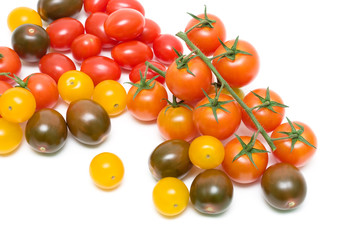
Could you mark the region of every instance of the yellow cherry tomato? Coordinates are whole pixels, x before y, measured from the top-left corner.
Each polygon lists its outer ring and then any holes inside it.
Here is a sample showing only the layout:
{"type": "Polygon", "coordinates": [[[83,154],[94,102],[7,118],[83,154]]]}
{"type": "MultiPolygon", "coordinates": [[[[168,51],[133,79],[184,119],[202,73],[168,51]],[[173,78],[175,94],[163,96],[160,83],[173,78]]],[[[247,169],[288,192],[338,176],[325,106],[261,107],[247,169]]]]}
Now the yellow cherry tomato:
{"type": "Polygon", "coordinates": [[[124,166],[120,158],[116,155],[112,153],[107,152],[103,152],[95,156],[91,161],[89,169],[90,175],[96,186],[102,189],[106,190],[110,190],[115,188],[119,186],[124,175],[124,166]]]}
{"type": "Polygon", "coordinates": [[[189,200],[189,191],[186,185],[182,181],[177,178],[171,177],[165,177],[158,181],[153,190],[153,201],[157,211],[166,216],[175,216],[183,212],[186,208],[188,204],[189,200]]]}
{"type": "Polygon", "coordinates": [[[80,71],[76,70],[71,70],[66,72],[61,75],[58,81],[58,87],[59,93],[61,97],[65,102],[70,103],[73,101],[81,99],[91,99],[94,89],[94,84],[91,78],[86,74],[80,71]]]}
{"type": "MultiPolygon", "coordinates": [[[[238,97],[242,100],[243,100],[245,95],[242,89],[240,88],[232,88],[232,89],[238,97]]],[[[221,92],[221,93],[226,94],[231,96],[230,92],[225,88],[223,88],[221,92]]],[[[212,85],[208,94],[215,93],[215,87],[213,86],[212,85]]]]}
{"type": "Polygon", "coordinates": [[[0,99],[0,108],[1,116],[5,119],[11,122],[20,123],[24,122],[31,118],[35,111],[36,107],[36,102],[35,98],[32,93],[28,90],[24,88],[19,87],[16,87],[6,90],[0,99]]]}
{"type": "Polygon", "coordinates": [[[191,142],[189,149],[189,157],[192,163],[196,166],[202,169],[209,169],[214,168],[220,165],[224,159],[225,153],[224,147],[221,141],[212,136],[204,135],[198,137],[191,142]]]}
{"type": "Polygon", "coordinates": [[[118,82],[113,80],[105,80],[96,85],[93,94],[93,100],[103,106],[107,113],[112,117],[116,116],[123,112],[126,106],[126,91],[124,87],[118,82]]]}
{"type": "Polygon", "coordinates": [[[30,8],[26,7],[17,7],[10,12],[7,19],[8,29],[9,27],[10,31],[14,31],[18,26],[25,24],[34,24],[42,27],[42,21],[40,15],[34,10],[30,8]]]}
{"type": "Polygon", "coordinates": [[[8,154],[12,152],[20,145],[22,139],[23,133],[20,124],[16,123],[10,122],[3,118],[0,118],[0,155],[8,154]]]}

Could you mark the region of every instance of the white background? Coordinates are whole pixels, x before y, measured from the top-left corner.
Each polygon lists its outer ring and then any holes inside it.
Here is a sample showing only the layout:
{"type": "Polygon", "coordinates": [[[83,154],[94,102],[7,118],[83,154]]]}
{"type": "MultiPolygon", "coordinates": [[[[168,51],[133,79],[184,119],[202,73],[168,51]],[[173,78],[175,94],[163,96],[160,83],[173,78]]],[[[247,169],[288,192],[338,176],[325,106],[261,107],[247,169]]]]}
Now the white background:
{"type": "MultiPolygon", "coordinates": [[[[152,202],[152,189],[156,183],[148,169],[148,159],[151,152],[162,140],[154,123],[145,124],[133,119],[128,112],[112,119],[112,131],[107,141],[97,147],[87,147],[78,143],[70,135],[64,148],[55,155],[50,156],[34,153],[24,140],[19,149],[8,157],[0,156],[0,240],[23,239],[136,239],[227,239],[313,239],[318,238],[359,239],[358,218],[360,213],[359,174],[360,165],[358,129],[360,49],[360,16],[356,1],[310,0],[296,1],[280,0],[202,1],[186,0],[178,1],[142,0],[147,16],[159,24],[163,33],[174,34],[184,29],[191,17],[185,12],[201,13],[206,3],[209,12],[219,16],[227,27],[227,40],[237,36],[252,43],[258,51],[261,61],[260,73],[254,82],[244,88],[245,93],[259,87],[269,87],[281,95],[288,107],[286,114],[290,119],[308,123],[318,136],[318,151],[309,164],[301,169],[307,181],[308,191],[306,200],[298,209],[288,212],[279,212],[268,206],[263,199],[259,182],[246,186],[235,184],[233,202],[227,212],[218,216],[203,216],[191,207],[191,202],[185,212],[176,218],[166,218],[157,213],[152,202]],[[94,187],[88,172],[89,163],[94,156],[103,151],[115,152],[123,161],[125,166],[125,176],[120,187],[112,191],[106,192],[94,187]]],[[[15,7],[26,6],[36,9],[37,0],[2,1],[0,11],[0,46],[10,46],[11,35],[6,22],[7,14],[15,7]]],[[[24,64],[20,77],[39,71],[36,65],[24,64]]],[[[193,170],[184,180],[188,188],[197,171],[193,170]]],[[[66,105],[62,102],[55,108],[64,114],[66,110],[66,105]]],[[[125,71],[119,82],[129,81],[125,71]]],[[[237,134],[249,134],[245,128],[241,127],[237,134]]],[[[83,11],[79,17],[83,21],[86,15],[83,11]]]]}

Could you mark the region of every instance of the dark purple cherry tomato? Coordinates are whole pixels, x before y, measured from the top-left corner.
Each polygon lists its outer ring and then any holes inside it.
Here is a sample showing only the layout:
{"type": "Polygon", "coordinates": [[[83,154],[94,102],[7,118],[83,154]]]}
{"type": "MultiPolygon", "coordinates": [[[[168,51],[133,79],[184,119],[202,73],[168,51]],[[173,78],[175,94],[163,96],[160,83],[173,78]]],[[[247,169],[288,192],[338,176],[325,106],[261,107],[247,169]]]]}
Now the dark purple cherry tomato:
{"type": "Polygon", "coordinates": [[[37,7],[37,11],[43,20],[49,22],[53,21],[60,18],[67,17],[73,17],[77,15],[81,10],[83,5],[83,0],[39,0],[38,3],[37,7]]]}

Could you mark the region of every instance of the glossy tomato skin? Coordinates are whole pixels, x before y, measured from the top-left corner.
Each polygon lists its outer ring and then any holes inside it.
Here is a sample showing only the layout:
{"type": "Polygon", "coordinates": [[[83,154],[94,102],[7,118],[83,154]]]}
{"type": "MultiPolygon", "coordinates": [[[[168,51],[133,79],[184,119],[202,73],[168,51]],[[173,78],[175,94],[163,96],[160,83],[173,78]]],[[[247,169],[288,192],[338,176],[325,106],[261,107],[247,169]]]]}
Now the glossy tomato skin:
{"type": "Polygon", "coordinates": [[[212,80],[212,72],[208,67],[198,56],[188,62],[189,69],[193,74],[193,75],[188,72],[186,68],[178,69],[176,63],[174,62],[169,66],[167,71],[165,77],[166,84],[170,91],[178,98],[187,102],[196,102],[200,100],[205,96],[203,91],[208,92],[211,86],[212,80]]]}
{"type": "MultiPolygon", "coordinates": [[[[227,112],[221,109],[216,110],[218,120],[217,122],[215,118],[212,109],[209,107],[199,107],[210,102],[206,97],[200,101],[196,104],[194,112],[194,120],[195,124],[201,135],[209,135],[217,138],[220,140],[224,140],[228,138],[235,133],[235,131],[239,128],[241,121],[241,111],[239,105],[234,101],[225,104],[221,106],[229,111],[227,112]]],[[[218,101],[230,101],[234,99],[231,96],[224,94],[220,94],[218,101]]],[[[213,99],[215,96],[215,94],[210,94],[209,97],[213,99]]]]}
{"type": "Polygon", "coordinates": [[[43,153],[53,153],[59,151],[65,144],[67,137],[68,132],[66,123],[64,118],[60,113],[53,109],[42,109],[34,113],[34,114],[27,122],[25,130],[25,134],[26,140],[33,150],[43,153]]]}
{"type": "Polygon", "coordinates": [[[9,154],[19,147],[21,143],[23,135],[23,132],[21,128],[20,124],[8,121],[5,119],[0,117],[0,155],[4,155],[9,154]]]}
{"type": "Polygon", "coordinates": [[[30,8],[26,7],[17,7],[10,12],[7,19],[8,26],[10,30],[10,31],[14,31],[20,25],[29,23],[38,25],[42,27],[42,20],[39,14],[34,10],[30,8]]]}
{"type": "Polygon", "coordinates": [[[12,34],[11,43],[12,43],[12,47],[18,55],[23,61],[30,62],[38,62],[47,52],[50,46],[50,40],[49,36],[45,30],[41,27],[37,25],[31,24],[23,24],[14,30],[12,34]]]}
{"type": "Polygon", "coordinates": [[[67,17],[73,17],[77,15],[81,10],[83,5],[83,0],[39,0],[38,3],[37,7],[37,11],[40,15],[43,20],[47,22],[50,22],[60,18],[67,17]]]}
{"type": "Polygon", "coordinates": [[[119,64],[121,68],[128,70],[130,70],[139,64],[144,62],[147,61],[152,60],[153,56],[153,52],[149,46],[141,42],[136,40],[131,40],[133,41],[129,41],[121,43],[117,45],[112,49],[111,54],[112,58],[119,64]]]}
{"type": "Polygon", "coordinates": [[[105,80],[117,80],[120,78],[121,74],[121,70],[119,66],[113,59],[103,56],[94,56],[86,59],[82,62],[81,67],[81,71],[85,73],[90,76],[93,81],[95,86],[101,82],[105,80]]]}
{"type": "Polygon", "coordinates": [[[101,143],[105,140],[109,133],[111,128],[111,124],[109,116],[103,107],[94,101],[89,99],[82,99],[71,102],[67,110],[66,115],[66,120],[69,129],[75,139],[84,144],[89,145],[97,145],[101,143]]]}
{"type": "Polygon", "coordinates": [[[75,38],[71,45],[71,49],[72,55],[76,61],[81,62],[90,57],[96,56],[100,54],[102,49],[102,42],[97,36],[90,34],[85,33],[75,38]]]}
{"type": "Polygon", "coordinates": [[[215,169],[209,169],[202,172],[196,176],[191,185],[190,190],[190,199],[192,203],[196,210],[202,213],[207,214],[219,214],[225,212],[231,204],[233,195],[233,184],[230,179],[223,171],[215,169]]]}
{"type": "MultiPolygon", "coordinates": [[[[274,155],[279,161],[289,163],[297,167],[301,167],[307,164],[316,151],[316,149],[300,141],[296,142],[292,151],[291,152],[291,147],[292,139],[285,139],[283,140],[278,140],[274,141],[276,149],[273,153],[274,155]]],[[[301,129],[295,124],[298,124],[304,127],[304,131],[301,136],[307,140],[311,144],[316,147],[317,145],[317,139],[315,134],[309,126],[304,123],[298,121],[294,121],[293,124],[296,130],[301,129]]],[[[291,128],[289,123],[283,123],[275,129],[271,135],[271,139],[279,138],[288,136],[280,132],[291,132],[291,128]]]]}
{"type": "Polygon", "coordinates": [[[28,87],[31,92],[34,96],[36,101],[36,110],[39,110],[45,108],[53,108],[57,103],[59,98],[59,94],[57,85],[55,80],[50,76],[44,73],[35,73],[28,76],[23,80],[24,82],[28,81],[27,87],[28,87]]]}
{"type": "Polygon", "coordinates": [[[56,51],[69,51],[71,47],[71,43],[73,42],[75,38],[83,34],[84,34],[84,27],[82,23],[78,20],[70,17],[66,17],[55,20],[54,22],[50,23],[46,29],[47,32],[50,38],[50,47],[56,51]]]}
{"type": "Polygon", "coordinates": [[[76,70],[76,67],[74,63],[70,58],[63,54],[59,53],[52,52],[45,55],[40,59],[39,64],[39,71],[48,75],[53,78],[56,82],[57,83],[62,74],[68,71],[72,70],[76,70]]]}
{"type": "Polygon", "coordinates": [[[108,18],[108,14],[107,14],[103,12],[96,12],[91,14],[87,17],[87,18],[85,22],[85,27],[86,33],[88,33],[96,36],[101,40],[102,44],[102,48],[106,49],[114,47],[118,42],[117,40],[112,39],[105,33],[104,24],[107,18],[108,18]]]}
{"type": "Polygon", "coordinates": [[[153,151],[150,156],[149,163],[149,167],[150,171],[155,179],[161,179],[165,177],[173,177],[181,179],[189,172],[193,165],[190,160],[188,154],[189,147],[189,143],[183,140],[177,139],[165,141],[157,146],[153,151]]]}
{"type": "MultiPolygon", "coordinates": [[[[190,40],[207,56],[211,56],[220,45],[219,39],[224,42],[226,37],[226,31],[225,26],[221,19],[216,16],[212,14],[206,14],[210,20],[214,20],[217,22],[212,23],[212,28],[209,27],[197,28],[192,29],[187,35],[190,40]]],[[[184,32],[187,32],[190,28],[199,23],[199,21],[194,18],[192,18],[187,25],[184,32]]],[[[203,19],[205,14],[196,15],[203,19]]]]}
{"type": "Polygon", "coordinates": [[[161,29],[159,25],[154,21],[150,19],[146,18],[145,19],[145,23],[143,31],[136,39],[137,40],[138,40],[145,43],[146,44],[152,44],[156,38],[160,35],[161,31],[161,29]]]}
{"type": "Polygon", "coordinates": [[[174,50],[172,49],[176,49],[179,53],[183,54],[183,46],[181,42],[178,38],[173,35],[169,34],[160,34],[153,42],[153,47],[154,53],[158,61],[166,65],[170,65],[178,56],[174,50]]]}
{"type": "MultiPolygon", "coordinates": [[[[252,111],[255,117],[264,129],[267,132],[271,132],[282,123],[285,113],[285,108],[277,106],[272,107],[275,112],[271,111],[270,109],[264,108],[257,109],[257,108],[252,111]]],[[[250,108],[252,108],[262,104],[261,100],[254,94],[252,92],[257,94],[264,98],[266,97],[266,89],[261,88],[254,90],[246,95],[243,100],[246,105],[250,108]]],[[[257,131],[257,129],[255,125],[249,116],[243,108],[242,110],[242,121],[250,130],[257,131]]],[[[280,96],[275,92],[269,89],[270,95],[270,100],[277,102],[281,104],[284,104],[280,96]]]]}
{"type": "MultiPolygon", "coordinates": [[[[254,182],[258,180],[262,175],[266,169],[268,164],[268,153],[253,153],[252,156],[255,165],[251,162],[248,156],[244,155],[239,157],[234,160],[235,156],[243,150],[243,148],[241,144],[236,137],[226,144],[225,149],[225,155],[223,163],[222,161],[222,166],[224,170],[230,178],[234,181],[242,184],[246,184],[254,182]]],[[[265,146],[257,139],[253,148],[262,150],[266,150],[265,146]]],[[[241,138],[245,144],[249,143],[251,138],[248,136],[241,136],[241,138]]]]}
{"type": "Polygon", "coordinates": [[[104,12],[106,11],[106,7],[109,1],[110,0],[83,0],[84,8],[85,12],[89,14],[97,12],[104,12]]]}
{"type": "Polygon", "coordinates": [[[4,81],[0,81],[0,98],[2,94],[7,90],[13,87],[10,83],[4,81]]]}
{"type": "Polygon", "coordinates": [[[299,169],[292,165],[287,163],[278,163],[269,167],[265,172],[262,177],[261,182],[261,186],[264,196],[265,200],[273,207],[280,210],[290,210],[296,208],[303,203],[306,197],[307,187],[305,179],[299,169]]]}
{"type": "MultiPolygon", "coordinates": [[[[145,72],[146,68],[146,66],[145,62],[141,62],[143,63],[140,63],[133,68],[132,68],[130,73],[129,74],[129,78],[131,82],[135,83],[139,81],[140,81],[141,77],[140,72],[141,70],[141,73],[144,77],[146,73],[146,77],[149,79],[150,79],[156,76],[158,76],[155,80],[161,83],[162,84],[164,84],[165,80],[165,78],[161,76],[157,73],[151,69],[149,67],[147,72],[145,72]]],[[[150,60],[148,62],[155,66],[157,68],[164,72],[166,71],[166,67],[162,64],[156,61],[150,60]]]]}
{"type": "Polygon", "coordinates": [[[109,0],[107,5],[106,8],[106,12],[110,14],[120,9],[128,8],[136,10],[142,14],[144,16],[145,16],[145,12],[144,8],[139,1],[133,0],[109,0]]]}
{"type": "Polygon", "coordinates": [[[125,8],[124,9],[120,9],[110,14],[106,20],[104,24],[104,28],[106,33],[109,37],[117,40],[118,41],[127,41],[132,40],[139,36],[143,31],[145,23],[145,19],[143,15],[139,12],[133,9],[125,8]]]}
{"type": "MultiPolygon", "coordinates": [[[[17,75],[19,74],[22,66],[21,61],[17,53],[12,49],[8,47],[2,46],[0,46],[0,72],[7,72],[11,73],[12,76],[17,75]]],[[[12,82],[14,81],[8,78],[8,77],[0,75],[0,81],[12,82]]]]}
{"type": "MultiPolygon", "coordinates": [[[[257,75],[260,67],[259,58],[258,54],[255,48],[249,43],[243,40],[239,40],[236,48],[249,53],[253,55],[252,56],[239,53],[235,55],[235,60],[231,60],[225,57],[221,59],[216,58],[211,62],[220,74],[227,82],[231,87],[235,88],[239,88],[244,86],[252,82],[257,75]]],[[[219,46],[214,53],[214,56],[216,56],[225,52],[226,52],[223,46],[219,46]]],[[[231,48],[235,41],[236,40],[230,40],[225,42],[225,45],[230,48],[231,48]]]]}
{"type": "Polygon", "coordinates": [[[131,87],[127,94],[126,100],[127,106],[128,111],[130,112],[132,116],[141,121],[152,121],[156,120],[159,113],[168,103],[164,100],[168,98],[167,92],[163,85],[153,80],[154,87],[150,89],[145,89],[141,91],[134,97],[138,87],[134,86],[131,87]]]}

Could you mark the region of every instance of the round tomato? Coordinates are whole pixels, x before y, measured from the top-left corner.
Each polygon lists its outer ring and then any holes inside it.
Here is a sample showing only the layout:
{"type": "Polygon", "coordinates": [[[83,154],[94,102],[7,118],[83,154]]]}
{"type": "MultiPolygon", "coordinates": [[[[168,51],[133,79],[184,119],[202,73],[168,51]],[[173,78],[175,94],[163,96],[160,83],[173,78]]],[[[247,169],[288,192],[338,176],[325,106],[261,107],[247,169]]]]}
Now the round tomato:
{"type": "Polygon", "coordinates": [[[107,4],[108,4],[109,0],[83,0],[84,8],[85,12],[88,13],[105,12],[107,4]]]}
{"type": "Polygon", "coordinates": [[[42,20],[39,14],[34,10],[30,8],[26,7],[17,7],[10,12],[7,19],[7,23],[10,30],[10,31],[14,31],[18,26],[29,23],[32,24],[38,25],[38,26],[42,27],[42,20]]]}
{"type": "Polygon", "coordinates": [[[158,61],[166,65],[170,65],[174,60],[178,58],[178,54],[173,50],[176,49],[178,53],[182,54],[183,52],[183,46],[180,40],[174,36],[170,34],[160,34],[153,42],[153,47],[154,53],[158,61]]]}
{"type": "Polygon", "coordinates": [[[183,212],[186,208],[188,204],[189,200],[189,191],[186,185],[180,180],[176,178],[172,177],[167,177],[158,181],[154,188],[152,193],[154,205],[158,212],[166,216],[174,216],[178,215],[183,212]]]}
{"type": "MultiPolygon", "coordinates": [[[[275,128],[281,124],[284,117],[285,111],[283,102],[280,96],[275,92],[271,90],[265,89],[256,89],[245,96],[243,100],[246,105],[250,108],[253,109],[252,112],[255,117],[267,133],[268,132],[272,132],[275,128]]],[[[247,113],[243,108],[242,111],[242,120],[247,127],[252,130],[257,132],[257,128],[247,113]]]]}
{"type": "Polygon", "coordinates": [[[212,80],[212,73],[208,66],[198,57],[195,57],[188,62],[188,71],[186,68],[182,68],[178,69],[176,62],[174,62],[169,66],[167,71],[165,77],[166,84],[170,91],[178,98],[187,102],[196,102],[204,97],[204,92],[202,91],[208,92],[211,86],[212,80]]]}
{"type": "MultiPolygon", "coordinates": [[[[132,116],[139,120],[144,121],[152,121],[156,120],[159,113],[167,104],[166,100],[168,96],[167,92],[164,86],[156,81],[152,81],[150,85],[152,88],[148,89],[144,89],[137,93],[139,87],[135,85],[131,87],[127,94],[126,101],[127,105],[127,109],[128,109],[132,116]]],[[[141,81],[137,83],[141,85],[141,81]]]]}
{"type": "Polygon", "coordinates": [[[233,139],[225,145],[225,157],[222,166],[224,170],[233,181],[244,184],[250,183],[254,182],[261,177],[265,170],[268,164],[268,154],[265,147],[259,140],[255,140],[254,144],[250,146],[249,145],[252,139],[251,137],[245,136],[240,136],[240,140],[252,149],[246,153],[239,156],[237,155],[243,151],[246,151],[239,139],[235,138],[233,139]],[[259,149],[262,152],[258,152],[259,149]],[[254,150],[254,152],[251,151],[254,150]]]}
{"type": "Polygon", "coordinates": [[[109,115],[111,118],[120,114],[125,110],[126,106],[126,91],[124,87],[118,82],[113,80],[105,80],[98,84],[94,89],[93,96],[93,100],[101,105],[106,111],[109,115]]]}
{"type": "Polygon", "coordinates": [[[0,81],[0,96],[7,90],[13,87],[10,83],[2,81],[0,81]]]}
{"type": "Polygon", "coordinates": [[[76,67],[74,63],[70,58],[63,54],[59,53],[48,53],[40,59],[39,64],[39,68],[40,72],[44,73],[52,77],[56,82],[57,83],[61,75],[66,72],[72,70],[76,70],[76,67]]]}
{"type": "Polygon", "coordinates": [[[136,10],[142,14],[143,15],[145,15],[145,11],[144,8],[139,1],[133,0],[109,0],[107,5],[106,8],[106,12],[110,14],[120,9],[122,9],[127,8],[136,10]]]}
{"type": "Polygon", "coordinates": [[[312,129],[307,125],[301,122],[290,122],[288,119],[288,122],[282,124],[276,128],[273,132],[271,136],[275,145],[276,149],[273,153],[274,155],[279,161],[289,163],[297,167],[301,167],[308,163],[308,162],[315,153],[316,152],[317,140],[316,136],[312,129]]]}
{"type": "MultiPolygon", "coordinates": [[[[237,88],[242,87],[250,83],[256,76],[259,70],[259,57],[257,52],[255,48],[249,43],[245,41],[236,39],[237,40],[230,40],[225,42],[226,46],[231,49],[233,46],[238,50],[244,51],[252,55],[241,53],[234,53],[235,51],[231,50],[232,54],[229,55],[229,57],[225,56],[218,58],[213,59],[212,63],[217,70],[220,74],[227,82],[231,87],[237,88]],[[232,56],[235,59],[231,59],[232,56]]],[[[214,53],[214,57],[227,52],[223,46],[219,46],[214,53]]]]}
{"type": "Polygon", "coordinates": [[[205,136],[200,136],[193,140],[190,145],[189,152],[189,156],[192,163],[199,168],[204,169],[208,169],[215,168],[223,162],[225,153],[224,147],[221,141],[214,137],[203,135],[205,136]]]}
{"type": "Polygon", "coordinates": [[[67,17],[73,17],[77,15],[81,10],[83,5],[83,0],[39,0],[38,3],[37,7],[37,11],[40,15],[43,20],[49,22],[53,21],[60,18],[67,17]]]}
{"type": "Polygon", "coordinates": [[[83,34],[84,34],[84,27],[82,23],[78,20],[73,18],[67,17],[63,18],[61,18],[50,23],[46,29],[47,32],[50,38],[50,46],[56,51],[69,51],[71,47],[71,43],[73,42],[75,38],[83,34]]]}
{"type": "Polygon", "coordinates": [[[119,186],[124,176],[124,166],[122,160],[118,156],[113,153],[108,152],[104,152],[95,156],[92,160],[90,164],[89,171],[92,179],[96,186],[102,189],[107,190],[111,190],[119,186]]]}
{"type": "MultiPolygon", "coordinates": [[[[165,80],[165,78],[157,73],[153,70],[149,68],[148,69],[146,73],[146,69],[147,67],[145,63],[146,62],[141,62],[143,63],[140,63],[133,68],[129,74],[129,78],[131,82],[135,83],[139,81],[140,81],[142,75],[147,77],[149,79],[154,78],[152,77],[158,76],[155,80],[163,84],[164,84],[165,80]],[[141,73],[141,75],[140,76],[140,71],[141,73]]],[[[158,62],[150,60],[148,62],[157,68],[164,72],[166,71],[166,67],[162,64],[158,62]]]]}
{"type": "Polygon", "coordinates": [[[216,102],[215,99],[215,94],[211,94],[199,101],[195,107],[194,114],[194,120],[195,124],[201,135],[209,135],[217,138],[220,140],[224,140],[228,138],[235,133],[235,131],[239,128],[241,121],[241,111],[239,106],[234,100],[231,96],[224,94],[220,94],[216,102]],[[213,107],[216,107],[216,119],[213,111],[213,107]],[[220,103],[223,109],[217,107],[220,103]],[[212,107],[205,105],[207,104],[211,104],[212,107]],[[209,97],[212,101],[210,102],[209,97]]]}
{"type": "Polygon", "coordinates": [[[66,72],[59,78],[58,85],[58,90],[61,97],[65,102],[69,103],[76,100],[81,99],[90,99],[93,93],[94,87],[93,80],[86,74],[80,71],[75,70],[71,70],[66,72]]]}
{"type": "Polygon", "coordinates": [[[110,14],[106,20],[104,24],[104,28],[107,35],[111,38],[115,39],[119,41],[125,41],[132,40],[139,36],[143,31],[145,23],[145,18],[141,13],[136,10],[128,8],[124,8],[116,11],[110,14]]]}
{"type": "Polygon", "coordinates": [[[81,62],[86,59],[90,57],[99,55],[101,53],[102,47],[102,43],[100,39],[96,36],[91,34],[82,34],[74,39],[74,40],[71,44],[71,49],[72,55],[76,61],[81,62]]]}
{"type": "Polygon", "coordinates": [[[112,58],[119,64],[121,68],[123,68],[127,70],[130,70],[139,64],[150,60],[153,58],[153,53],[150,47],[142,42],[135,40],[131,40],[133,41],[129,41],[121,43],[117,45],[112,49],[111,54],[112,58]]]}
{"type": "Polygon", "coordinates": [[[20,124],[16,123],[10,122],[3,118],[0,118],[0,155],[3,155],[8,154],[14,151],[20,144],[22,140],[23,134],[20,124]]]}
{"type": "Polygon", "coordinates": [[[136,39],[137,40],[138,40],[145,43],[146,44],[152,44],[156,38],[160,35],[161,31],[161,29],[159,25],[154,21],[150,19],[146,18],[145,19],[145,23],[143,31],[136,39]]]}
{"type": "MultiPolygon", "coordinates": [[[[0,73],[5,72],[7,72],[11,74],[10,76],[14,77],[14,74],[17,75],[19,74],[22,66],[21,61],[17,53],[12,49],[8,47],[0,46],[0,73]]],[[[0,75],[0,81],[14,82],[11,79],[4,75],[0,75]]]]}

